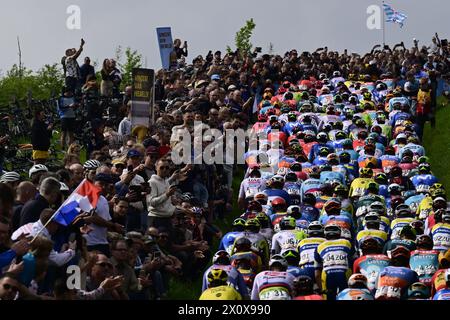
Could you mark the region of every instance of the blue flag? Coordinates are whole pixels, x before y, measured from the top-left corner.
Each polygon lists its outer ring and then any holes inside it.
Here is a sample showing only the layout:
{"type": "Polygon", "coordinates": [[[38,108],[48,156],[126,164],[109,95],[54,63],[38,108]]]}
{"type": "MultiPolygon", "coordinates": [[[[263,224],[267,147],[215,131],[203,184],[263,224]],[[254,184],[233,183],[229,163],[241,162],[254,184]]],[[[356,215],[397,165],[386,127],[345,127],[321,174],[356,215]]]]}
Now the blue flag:
{"type": "Polygon", "coordinates": [[[383,7],[386,17],[386,22],[392,22],[400,24],[400,27],[403,27],[403,24],[407,17],[407,15],[398,11],[395,11],[391,6],[384,3],[383,2],[383,7]]]}

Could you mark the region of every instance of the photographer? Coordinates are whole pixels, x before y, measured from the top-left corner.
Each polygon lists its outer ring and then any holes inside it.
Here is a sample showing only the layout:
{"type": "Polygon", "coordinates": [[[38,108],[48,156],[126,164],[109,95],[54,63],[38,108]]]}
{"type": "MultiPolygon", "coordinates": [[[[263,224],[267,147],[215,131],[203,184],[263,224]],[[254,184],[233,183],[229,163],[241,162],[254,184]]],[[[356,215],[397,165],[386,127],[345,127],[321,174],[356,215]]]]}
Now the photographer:
{"type": "Polygon", "coordinates": [[[31,130],[31,140],[33,147],[33,152],[32,157],[35,164],[45,164],[46,160],[49,156],[49,150],[51,143],[53,123],[45,123],[45,114],[43,109],[38,108],[35,110],[35,114],[31,130]]]}

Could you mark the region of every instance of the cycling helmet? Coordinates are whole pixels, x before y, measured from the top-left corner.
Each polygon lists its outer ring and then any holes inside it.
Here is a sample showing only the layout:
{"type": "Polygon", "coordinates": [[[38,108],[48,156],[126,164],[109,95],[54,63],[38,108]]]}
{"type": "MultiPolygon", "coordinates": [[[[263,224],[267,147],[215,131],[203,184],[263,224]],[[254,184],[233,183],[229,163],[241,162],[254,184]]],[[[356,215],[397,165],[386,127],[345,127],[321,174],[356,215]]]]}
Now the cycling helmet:
{"type": "Polygon", "coordinates": [[[31,178],[32,175],[38,172],[47,172],[49,171],[47,167],[45,165],[41,164],[35,164],[37,165],[33,165],[29,171],[29,177],[31,178]]]}
{"type": "Polygon", "coordinates": [[[5,172],[0,178],[0,183],[7,183],[11,182],[11,183],[20,181],[21,177],[19,176],[21,175],[16,172],[5,172]]]}
{"type": "Polygon", "coordinates": [[[228,265],[230,264],[230,256],[227,251],[223,250],[220,250],[215,253],[212,260],[213,264],[228,265]]]}
{"type": "Polygon", "coordinates": [[[264,192],[259,192],[254,195],[254,200],[259,202],[260,203],[265,205],[266,203],[267,205],[268,197],[264,192]]]}
{"type": "Polygon", "coordinates": [[[316,198],[314,194],[312,193],[306,193],[303,198],[303,202],[304,204],[308,204],[312,206],[315,206],[316,202],[316,198]]]}
{"type": "Polygon", "coordinates": [[[284,216],[281,220],[279,224],[280,228],[280,230],[294,230],[296,227],[296,219],[290,216],[284,216]]]}
{"type": "Polygon", "coordinates": [[[427,156],[422,156],[418,158],[418,160],[419,164],[428,163],[429,163],[429,159],[430,160],[427,156]]]}
{"type": "Polygon", "coordinates": [[[83,168],[87,170],[94,170],[100,167],[101,165],[101,163],[97,160],[88,160],[83,164],[83,168]]]}
{"type": "Polygon", "coordinates": [[[276,175],[271,178],[270,179],[270,184],[271,188],[273,188],[282,189],[285,181],[283,176],[279,175],[276,175]]]}
{"type": "Polygon", "coordinates": [[[380,243],[373,237],[371,236],[367,236],[363,238],[360,243],[360,248],[363,253],[372,253],[379,252],[381,247],[380,243]]]}
{"type": "Polygon", "coordinates": [[[321,147],[319,150],[319,155],[323,157],[325,157],[329,155],[330,154],[330,150],[329,148],[324,146],[325,147],[321,147]]]}
{"type": "Polygon", "coordinates": [[[262,205],[258,202],[254,200],[253,200],[249,202],[247,206],[247,211],[254,211],[258,212],[258,213],[262,211],[262,205]]]}
{"type": "Polygon", "coordinates": [[[244,237],[239,237],[241,238],[236,239],[234,245],[236,249],[237,252],[251,251],[252,244],[250,240],[248,238],[244,237]]]}
{"type": "Polygon", "coordinates": [[[407,248],[403,246],[399,245],[400,246],[396,246],[391,252],[391,258],[402,257],[407,257],[409,260],[410,254],[410,250],[407,248]]]}
{"type": "Polygon", "coordinates": [[[293,249],[287,249],[289,250],[285,250],[282,254],[282,257],[287,261],[288,265],[295,266],[297,266],[300,260],[300,256],[298,251],[293,249]]]}
{"type": "Polygon", "coordinates": [[[348,286],[349,288],[362,289],[367,289],[367,283],[368,281],[366,276],[360,273],[355,273],[350,276],[348,282],[348,286]]]}
{"type": "Polygon", "coordinates": [[[340,196],[347,197],[348,195],[348,191],[349,191],[347,186],[343,184],[339,183],[334,189],[334,193],[335,193],[340,196]]]}
{"type": "Polygon", "coordinates": [[[426,299],[430,298],[430,290],[428,286],[421,282],[416,282],[409,286],[408,291],[408,298],[411,299],[426,299]]]}
{"type": "Polygon", "coordinates": [[[318,142],[322,143],[326,143],[328,140],[328,134],[325,132],[319,132],[316,137],[318,142]]]}
{"type": "Polygon", "coordinates": [[[336,198],[331,198],[324,204],[323,208],[327,214],[339,214],[341,209],[342,205],[340,200],[336,198]]]}
{"type": "Polygon", "coordinates": [[[383,172],[379,172],[375,174],[374,179],[376,183],[383,185],[387,184],[388,180],[388,179],[387,175],[383,172]]]}
{"type": "Polygon", "coordinates": [[[381,216],[385,214],[385,207],[383,203],[379,201],[375,201],[369,205],[369,212],[373,212],[381,216]]]}
{"type": "Polygon", "coordinates": [[[383,82],[381,82],[377,84],[376,89],[378,91],[383,91],[387,90],[387,85],[383,82]]]}
{"type": "Polygon", "coordinates": [[[395,212],[396,217],[411,217],[412,215],[412,214],[411,210],[409,206],[405,204],[400,204],[396,207],[395,212]]]}
{"type": "Polygon", "coordinates": [[[234,230],[236,228],[243,230],[245,226],[245,219],[241,218],[238,218],[234,220],[232,224],[234,230]]]}
{"type": "Polygon", "coordinates": [[[433,247],[433,242],[432,238],[428,235],[422,234],[423,235],[418,235],[416,239],[416,245],[418,249],[420,249],[431,250],[433,247]]]}
{"type": "Polygon", "coordinates": [[[402,189],[402,188],[399,184],[393,183],[388,186],[388,193],[391,194],[400,194],[402,189]]]}
{"type": "Polygon", "coordinates": [[[65,184],[66,183],[60,182],[60,191],[64,193],[64,192],[68,192],[70,191],[69,187],[65,184]]]}
{"type": "Polygon", "coordinates": [[[250,219],[246,221],[245,225],[245,229],[255,233],[258,233],[260,230],[261,225],[257,219],[250,219]]]}
{"type": "Polygon", "coordinates": [[[341,229],[339,226],[335,225],[328,225],[324,227],[324,234],[326,239],[328,239],[339,238],[341,235],[341,229]]]}
{"type": "Polygon", "coordinates": [[[285,258],[281,255],[277,255],[279,254],[272,256],[272,257],[269,262],[269,268],[271,268],[275,266],[282,267],[280,268],[284,271],[288,268],[288,264],[285,258]]]}
{"type": "Polygon", "coordinates": [[[366,225],[368,224],[375,224],[375,223],[379,224],[381,221],[381,219],[379,215],[375,212],[368,212],[364,217],[364,223],[365,221],[366,225]]]}
{"type": "Polygon", "coordinates": [[[302,169],[302,164],[298,162],[293,163],[290,167],[291,171],[296,172],[301,172],[303,168],[302,169]]]}
{"type": "Polygon", "coordinates": [[[272,207],[275,211],[280,210],[285,210],[287,205],[285,200],[281,197],[277,197],[271,201],[271,205],[272,207]]]}
{"type": "Polygon", "coordinates": [[[421,163],[423,164],[419,164],[418,169],[419,173],[422,174],[429,174],[431,171],[431,166],[427,163],[421,163]]]}
{"type": "Polygon", "coordinates": [[[324,237],[324,229],[323,225],[320,222],[316,221],[312,221],[308,226],[307,231],[308,237],[324,237]]]}
{"type": "Polygon", "coordinates": [[[341,75],[340,71],[334,71],[333,73],[333,77],[340,77],[341,75]]]}
{"type": "Polygon", "coordinates": [[[446,211],[446,212],[442,214],[442,222],[446,223],[450,223],[450,212],[446,211]]]}
{"type": "Polygon", "coordinates": [[[340,163],[344,163],[345,164],[350,162],[351,158],[351,157],[350,153],[346,151],[342,151],[339,155],[339,157],[340,163]]]}
{"type": "Polygon", "coordinates": [[[298,295],[300,293],[305,293],[307,294],[312,293],[314,287],[314,283],[310,276],[305,275],[301,275],[294,279],[294,287],[296,290],[298,295]]]}
{"type": "Polygon", "coordinates": [[[286,182],[297,182],[298,180],[298,178],[296,174],[294,173],[296,172],[290,172],[286,174],[285,179],[286,182]]]}
{"type": "Polygon", "coordinates": [[[256,215],[256,219],[257,219],[261,226],[261,228],[269,228],[270,226],[270,220],[268,216],[265,213],[261,212],[256,215]]]}
{"type": "Polygon", "coordinates": [[[208,283],[209,281],[210,286],[216,287],[217,286],[224,285],[226,284],[228,279],[228,275],[226,271],[222,269],[211,269],[208,274],[207,277],[208,283]]]}
{"type": "Polygon", "coordinates": [[[373,175],[373,170],[370,168],[360,168],[359,170],[359,174],[361,178],[371,178],[373,175]]]}
{"type": "Polygon", "coordinates": [[[336,131],[335,138],[337,140],[342,140],[347,138],[347,134],[343,131],[338,131],[337,133],[336,131]]]}
{"type": "Polygon", "coordinates": [[[296,205],[292,205],[288,207],[287,211],[287,215],[289,215],[295,217],[300,217],[301,215],[301,210],[300,206],[296,205]]]}

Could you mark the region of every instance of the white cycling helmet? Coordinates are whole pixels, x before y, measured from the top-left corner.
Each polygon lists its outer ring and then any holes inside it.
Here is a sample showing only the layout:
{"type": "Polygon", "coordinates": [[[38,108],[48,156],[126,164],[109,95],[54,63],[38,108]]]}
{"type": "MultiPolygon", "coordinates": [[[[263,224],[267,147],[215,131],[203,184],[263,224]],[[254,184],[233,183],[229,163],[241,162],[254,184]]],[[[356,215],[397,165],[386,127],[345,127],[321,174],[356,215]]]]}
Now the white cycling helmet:
{"type": "Polygon", "coordinates": [[[66,183],[60,182],[60,191],[64,192],[65,191],[69,191],[69,187],[65,184],[66,183]]]}
{"type": "Polygon", "coordinates": [[[35,173],[43,171],[47,172],[49,171],[47,167],[45,165],[41,164],[35,164],[37,165],[33,165],[33,166],[29,171],[29,176],[31,179],[31,176],[35,173]]]}
{"type": "Polygon", "coordinates": [[[93,170],[98,168],[102,165],[101,164],[98,160],[88,160],[83,164],[83,168],[89,170],[93,170]]]}
{"type": "Polygon", "coordinates": [[[16,172],[5,172],[0,178],[0,183],[16,182],[20,180],[20,175],[16,172]]]}

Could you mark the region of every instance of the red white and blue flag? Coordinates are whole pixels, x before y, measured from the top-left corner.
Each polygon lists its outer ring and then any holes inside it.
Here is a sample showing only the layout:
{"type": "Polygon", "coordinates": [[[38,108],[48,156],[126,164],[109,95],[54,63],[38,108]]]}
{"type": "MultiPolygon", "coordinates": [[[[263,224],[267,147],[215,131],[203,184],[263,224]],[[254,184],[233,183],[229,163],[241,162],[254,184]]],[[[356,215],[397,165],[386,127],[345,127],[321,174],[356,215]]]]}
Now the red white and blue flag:
{"type": "Polygon", "coordinates": [[[72,223],[77,216],[82,212],[89,212],[95,208],[96,208],[98,200],[99,199],[101,190],[92,183],[85,179],[80,184],[57,211],[52,220],[64,226],[67,226],[72,223]]]}

